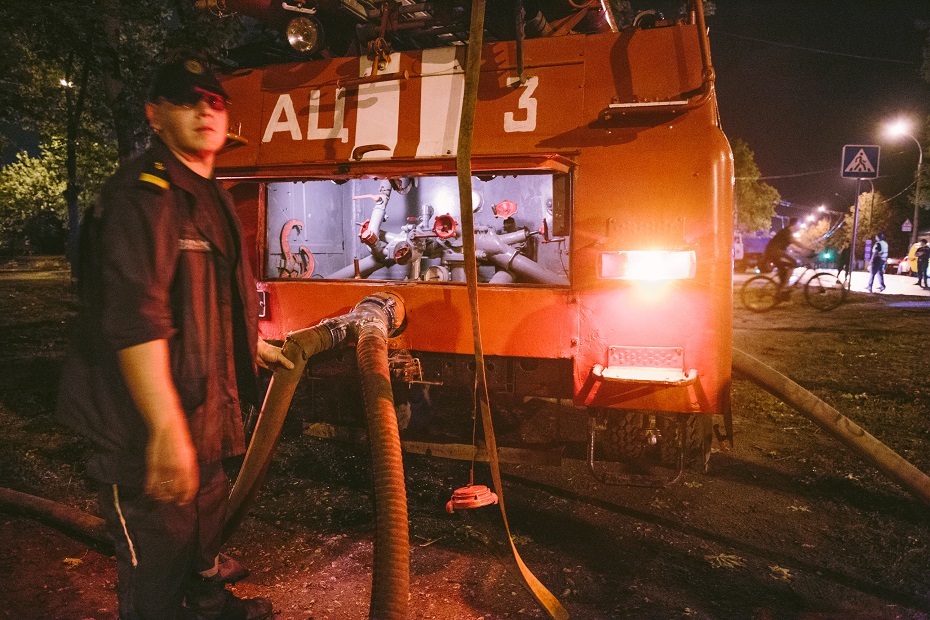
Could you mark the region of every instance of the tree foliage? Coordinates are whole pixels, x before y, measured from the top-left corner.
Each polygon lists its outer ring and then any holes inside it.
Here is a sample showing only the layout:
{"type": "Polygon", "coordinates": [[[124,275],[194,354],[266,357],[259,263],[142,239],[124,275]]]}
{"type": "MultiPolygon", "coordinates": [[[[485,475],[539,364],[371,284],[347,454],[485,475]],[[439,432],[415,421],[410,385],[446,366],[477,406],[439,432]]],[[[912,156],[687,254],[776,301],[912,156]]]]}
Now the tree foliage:
{"type": "Polygon", "coordinates": [[[745,232],[766,231],[771,228],[771,219],[775,214],[775,208],[780,198],[778,191],[773,187],[761,180],[761,173],[754,159],[754,153],[743,139],[737,138],[732,143],[735,171],[735,206],[737,214],[736,226],[745,232]]]}
{"type": "Polygon", "coordinates": [[[56,174],[53,163],[54,158],[48,151],[44,151],[40,157],[34,158],[23,152],[18,153],[15,160],[0,171],[0,231],[2,231],[3,244],[7,249],[18,250],[17,243],[25,243],[24,233],[28,223],[33,217],[37,216],[46,221],[51,220],[58,223],[59,233],[63,228],[65,206],[63,195],[65,183],[61,175],[56,174]]]}
{"type": "MultiPolygon", "coordinates": [[[[891,233],[895,227],[896,215],[888,200],[879,192],[869,192],[859,194],[859,217],[857,233],[856,253],[859,257],[863,256],[866,239],[872,239],[879,231],[888,234],[889,242],[893,241],[891,233]]],[[[855,204],[848,209],[842,229],[838,234],[843,245],[850,245],[854,222],[855,204]]]]}
{"type": "MultiPolygon", "coordinates": [[[[923,156],[923,160],[924,164],[917,179],[919,183],[918,203],[921,210],[925,212],[930,208],[930,115],[924,121],[920,130],[916,135],[919,142],[924,149],[923,156]]],[[[927,215],[920,213],[920,227],[925,229],[927,222],[927,215]]],[[[913,206],[915,198],[915,192],[912,190],[909,194],[909,203],[913,206]]]]}
{"type": "MultiPolygon", "coordinates": [[[[196,9],[193,2],[170,0],[87,0],[78,3],[61,0],[34,0],[30,2],[0,2],[0,17],[7,33],[0,40],[0,148],[11,144],[22,129],[39,138],[43,153],[37,158],[17,154],[18,167],[10,168],[7,177],[29,177],[30,183],[44,177],[49,184],[42,196],[54,189],[63,194],[73,250],[79,230],[79,215],[87,205],[95,174],[111,169],[117,157],[124,161],[144,146],[149,134],[142,109],[153,67],[181,49],[215,58],[223,48],[232,46],[241,30],[239,19],[222,19],[196,9]],[[41,169],[49,174],[28,176],[27,171],[41,169]]],[[[15,212],[22,207],[3,204],[0,209],[15,212]]],[[[4,229],[7,234],[22,234],[22,230],[4,229]]]]}
{"type": "Polygon", "coordinates": [[[832,238],[825,236],[831,231],[831,223],[829,218],[824,217],[806,225],[800,232],[798,236],[801,243],[810,248],[813,252],[820,253],[824,251],[827,247],[832,247],[835,242],[832,238]]]}
{"type": "MultiPolygon", "coordinates": [[[[63,139],[52,139],[43,144],[38,157],[32,157],[24,151],[17,153],[14,161],[0,169],[0,243],[6,251],[61,252],[63,248],[64,236],[68,229],[68,211],[65,197],[67,182],[65,171],[66,148],[63,139]]],[[[102,183],[115,169],[115,150],[109,144],[93,143],[80,148],[78,162],[80,192],[78,197],[81,204],[91,204],[102,183]]]]}

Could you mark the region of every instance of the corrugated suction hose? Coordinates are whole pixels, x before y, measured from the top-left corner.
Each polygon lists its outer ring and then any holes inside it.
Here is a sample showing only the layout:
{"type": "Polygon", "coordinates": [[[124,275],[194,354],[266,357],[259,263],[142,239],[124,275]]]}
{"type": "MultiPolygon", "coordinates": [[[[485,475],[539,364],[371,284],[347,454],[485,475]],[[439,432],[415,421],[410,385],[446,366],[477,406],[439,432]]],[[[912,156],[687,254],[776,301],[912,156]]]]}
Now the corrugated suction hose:
{"type": "Polygon", "coordinates": [[[405,308],[401,297],[388,293],[379,293],[365,298],[348,314],[325,320],[316,326],[289,334],[283,348],[284,355],[294,363],[294,369],[279,368],[274,373],[247,453],[231,494],[224,536],[230,535],[246,513],[263,480],[278,442],[283,423],[298,383],[309,358],[346,340],[355,340],[368,426],[372,462],[376,520],[375,556],[370,611],[370,618],[377,620],[406,619],[409,594],[409,542],[406,499],[400,442],[388,364],[388,337],[399,334],[406,324],[405,308]]]}
{"type": "Polygon", "coordinates": [[[360,327],[357,343],[357,357],[367,418],[376,513],[373,580],[369,618],[377,620],[403,620],[407,618],[409,591],[409,545],[407,505],[400,440],[387,359],[387,332],[384,325],[371,322],[360,327]]]}

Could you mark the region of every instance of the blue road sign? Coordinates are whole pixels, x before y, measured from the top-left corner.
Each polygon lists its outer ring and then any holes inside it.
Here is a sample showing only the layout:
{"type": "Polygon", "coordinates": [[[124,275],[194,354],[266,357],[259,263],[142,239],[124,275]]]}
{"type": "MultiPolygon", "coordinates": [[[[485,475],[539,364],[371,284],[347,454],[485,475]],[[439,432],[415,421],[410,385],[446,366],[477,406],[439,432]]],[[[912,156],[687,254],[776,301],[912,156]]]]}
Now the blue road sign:
{"type": "Polygon", "coordinates": [[[880,146],[875,145],[844,145],[841,170],[841,176],[845,178],[872,179],[877,178],[879,169],[880,146]]]}

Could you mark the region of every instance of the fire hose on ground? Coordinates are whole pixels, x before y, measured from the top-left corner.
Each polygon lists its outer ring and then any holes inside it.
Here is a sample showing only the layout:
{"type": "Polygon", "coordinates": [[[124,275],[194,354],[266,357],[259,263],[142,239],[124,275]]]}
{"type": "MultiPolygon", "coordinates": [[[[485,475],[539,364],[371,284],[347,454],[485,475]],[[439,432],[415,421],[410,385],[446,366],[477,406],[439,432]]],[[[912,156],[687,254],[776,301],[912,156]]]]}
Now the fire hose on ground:
{"type": "Polygon", "coordinates": [[[850,450],[875,467],[926,505],[930,506],[930,477],[834,408],[784,375],[757,359],[734,347],[732,354],[732,369],[742,374],[816,424],[850,450]]]}
{"type": "MultiPolygon", "coordinates": [[[[233,488],[227,534],[240,522],[260,485],[276,446],[284,418],[306,363],[313,354],[334,346],[347,338],[356,337],[359,366],[365,379],[363,385],[372,449],[377,525],[370,618],[405,618],[408,601],[409,577],[409,545],[406,503],[400,447],[386,358],[388,335],[400,330],[404,322],[404,309],[399,300],[388,294],[365,298],[353,312],[290,335],[284,349],[296,368],[276,372],[262,408],[262,412],[240,474],[233,488]]],[[[733,349],[733,369],[795,409],[925,504],[930,506],[930,477],[829,405],[787,377],[747,353],[733,349]]],[[[106,545],[110,544],[100,518],[53,501],[0,487],[0,510],[29,517],[57,528],[72,536],[106,545]]]]}

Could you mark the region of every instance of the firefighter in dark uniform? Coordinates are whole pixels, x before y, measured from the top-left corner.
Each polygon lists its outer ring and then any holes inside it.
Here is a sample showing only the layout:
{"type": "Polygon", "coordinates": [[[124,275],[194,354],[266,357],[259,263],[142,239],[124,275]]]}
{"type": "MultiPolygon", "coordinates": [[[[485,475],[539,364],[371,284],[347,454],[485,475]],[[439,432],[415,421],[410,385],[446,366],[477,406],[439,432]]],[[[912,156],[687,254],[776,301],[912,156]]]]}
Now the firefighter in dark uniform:
{"type": "Polygon", "coordinates": [[[95,447],[87,471],[99,485],[100,507],[117,550],[119,617],[166,620],[176,618],[267,618],[273,611],[267,599],[238,599],[226,587],[219,552],[229,488],[221,460],[244,453],[241,404],[256,402],[256,365],[294,367],[277,348],[257,338],[257,295],[230,196],[213,179],[214,156],[225,144],[228,120],[226,94],[210,69],[193,57],[163,65],[155,75],[145,113],[156,136],[149,151],[123,167],[107,182],[96,205],[86,213],[82,233],[79,272],[80,310],[72,348],[64,365],[58,412],[60,420],[89,437],[95,447]]]}

